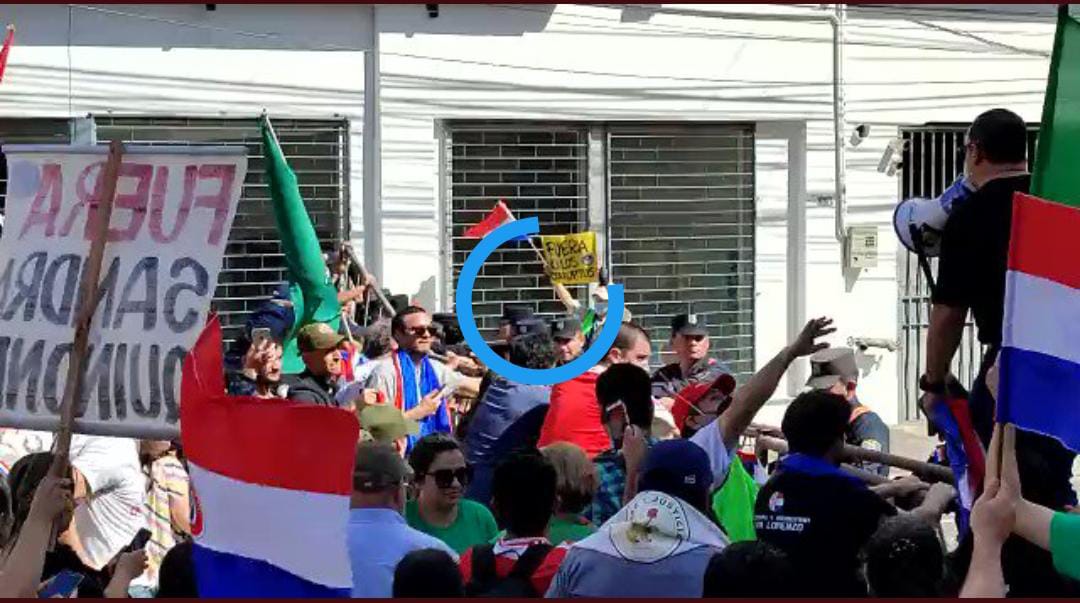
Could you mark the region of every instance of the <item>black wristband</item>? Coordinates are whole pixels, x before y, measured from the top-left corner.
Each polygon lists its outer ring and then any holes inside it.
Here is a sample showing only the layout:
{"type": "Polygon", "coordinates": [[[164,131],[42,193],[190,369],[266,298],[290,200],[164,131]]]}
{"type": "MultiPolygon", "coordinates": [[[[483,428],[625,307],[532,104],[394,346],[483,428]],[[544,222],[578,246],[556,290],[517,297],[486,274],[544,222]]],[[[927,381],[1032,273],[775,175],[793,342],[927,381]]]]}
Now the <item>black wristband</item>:
{"type": "Polygon", "coordinates": [[[919,378],[919,389],[925,392],[937,395],[944,395],[946,389],[945,382],[931,383],[925,374],[919,378]]]}

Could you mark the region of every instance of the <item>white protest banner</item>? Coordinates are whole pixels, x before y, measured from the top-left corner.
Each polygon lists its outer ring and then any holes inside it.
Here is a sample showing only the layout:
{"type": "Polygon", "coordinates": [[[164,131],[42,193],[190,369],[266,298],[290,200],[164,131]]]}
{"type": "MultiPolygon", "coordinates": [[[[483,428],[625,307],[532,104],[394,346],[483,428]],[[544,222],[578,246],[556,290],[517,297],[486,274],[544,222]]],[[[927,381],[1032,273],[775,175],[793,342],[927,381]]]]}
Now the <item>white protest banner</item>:
{"type": "MultiPolygon", "coordinates": [[[[91,325],[81,398],[75,401],[75,432],[134,437],[171,438],[178,435],[180,364],[205,323],[247,168],[244,148],[126,146],[123,151],[102,265],[97,308],[91,325]]],[[[80,300],[79,285],[94,234],[108,148],[103,146],[7,145],[8,177],[5,227],[0,242],[0,426],[44,430],[57,429],[80,300]]]]}

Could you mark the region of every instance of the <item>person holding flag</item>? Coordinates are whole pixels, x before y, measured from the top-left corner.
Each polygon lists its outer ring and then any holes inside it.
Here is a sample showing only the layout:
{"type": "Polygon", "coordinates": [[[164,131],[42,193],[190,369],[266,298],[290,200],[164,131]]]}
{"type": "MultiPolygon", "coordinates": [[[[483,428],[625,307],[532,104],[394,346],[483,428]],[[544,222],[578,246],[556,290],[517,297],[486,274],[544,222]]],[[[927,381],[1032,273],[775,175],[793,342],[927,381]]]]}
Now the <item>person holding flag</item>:
{"type": "Polygon", "coordinates": [[[288,297],[293,309],[294,320],[283,350],[283,371],[287,376],[301,373],[305,367],[297,346],[296,335],[302,326],[315,322],[328,324],[336,332],[340,327],[342,311],[337,289],[334,285],[324,259],[316,232],[301,197],[296,176],[288,164],[268,117],[264,115],[260,123],[263,151],[266,162],[266,176],[271,199],[271,204],[288,273],[288,297]]]}
{"type": "MultiPolygon", "coordinates": [[[[1014,194],[1027,192],[1033,179],[1027,170],[1027,127],[1023,119],[1007,109],[994,109],[977,116],[966,134],[964,168],[968,181],[976,188],[969,199],[952,210],[942,237],[937,283],[933,291],[928,334],[926,371],[920,380],[920,387],[925,393],[920,403],[937,428],[948,437],[964,439],[967,458],[974,461],[974,472],[968,471],[971,495],[981,490],[981,449],[989,442],[994,418],[994,404],[986,385],[986,375],[1002,347],[1002,328],[1006,295],[1006,281],[1014,194]],[[969,396],[956,386],[949,373],[949,366],[960,341],[969,308],[974,318],[980,342],[987,347],[981,367],[969,396]],[[942,401],[950,407],[951,413],[941,407],[942,401]],[[966,398],[967,404],[949,403],[966,398]]],[[[1036,433],[1020,431],[1017,444],[1021,464],[1039,468],[1040,490],[1046,495],[1038,502],[1056,508],[1077,504],[1070,483],[1074,455],[1057,442],[1036,433]]],[[[965,507],[969,507],[972,496],[965,496],[965,507]]]]}

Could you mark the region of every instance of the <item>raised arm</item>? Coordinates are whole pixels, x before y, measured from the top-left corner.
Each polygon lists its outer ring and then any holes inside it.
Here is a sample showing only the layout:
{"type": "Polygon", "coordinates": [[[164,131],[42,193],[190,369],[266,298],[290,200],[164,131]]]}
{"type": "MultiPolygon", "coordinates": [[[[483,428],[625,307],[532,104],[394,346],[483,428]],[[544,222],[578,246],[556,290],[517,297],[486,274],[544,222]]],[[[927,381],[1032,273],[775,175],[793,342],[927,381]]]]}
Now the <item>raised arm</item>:
{"type": "Polygon", "coordinates": [[[824,316],[808,322],[796,339],[753,375],[747,383],[735,390],[731,404],[721,415],[717,422],[725,445],[730,448],[737,444],[739,437],[750,424],[756,414],[774,393],[784,373],[794,360],[828,347],[827,343],[815,341],[837,330],[831,327],[833,320],[824,316]]]}

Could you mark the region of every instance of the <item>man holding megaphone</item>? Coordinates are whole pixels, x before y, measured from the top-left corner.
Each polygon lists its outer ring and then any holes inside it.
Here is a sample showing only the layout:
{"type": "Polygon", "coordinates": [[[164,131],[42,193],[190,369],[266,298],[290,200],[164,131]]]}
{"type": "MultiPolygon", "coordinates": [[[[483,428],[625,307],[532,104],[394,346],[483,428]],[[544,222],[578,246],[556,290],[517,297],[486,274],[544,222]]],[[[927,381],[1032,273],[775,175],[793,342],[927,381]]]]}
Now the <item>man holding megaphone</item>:
{"type": "MultiPolygon", "coordinates": [[[[986,375],[1001,348],[1006,274],[1014,192],[1028,192],[1030,180],[1026,158],[1027,144],[1027,126],[1021,117],[1005,109],[993,109],[978,116],[969,128],[964,140],[964,176],[961,184],[971,192],[952,190],[958,196],[951,200],[940,236],[940,252],[937,281],[933,289],[927,344],[927,367],[919,385],[925,393],[921,401],[924,410],[945,397],[952,359],[961,340],[968,309],[972,312],[980,341],[986,348],[985,356],[971,391],[969,401],[972,422],[984,446],[989,442],[993,426],[994,403],[986,384],[986,375]]],[[[1062,499],[1043,502],[1055,506],[1075,504],[1069,483],[1073,455],[1049,438],[1023,432],[1018,442],[1018,452],[1022,459],[1026,453],[1039,457],[1043,468],[1041,478],[1053,491],[1052,497],[1062,499]]],[[[898,233],[904,227],[897,222],[898,233]]]]}

